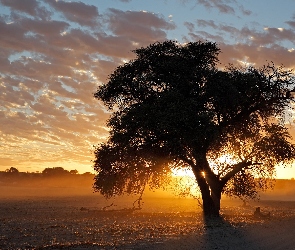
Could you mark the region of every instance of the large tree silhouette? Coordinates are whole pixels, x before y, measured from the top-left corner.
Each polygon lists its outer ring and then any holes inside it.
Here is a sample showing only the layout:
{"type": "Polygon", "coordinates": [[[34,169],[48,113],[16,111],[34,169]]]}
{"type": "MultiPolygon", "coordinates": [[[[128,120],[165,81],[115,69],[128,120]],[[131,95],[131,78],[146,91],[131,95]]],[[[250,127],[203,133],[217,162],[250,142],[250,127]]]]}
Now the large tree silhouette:
{"type": "Polygon", "coordinates": [[[193,42],[182,45],[172,41],[166,41],[135,50],[136,58],[119,67],[110,75],[107,83],[99,87],[94,96],[101,101],[113,112],[107,124],[110,130],[108,141],[96,147],[95,152],[94,168],[97,172],[93,188],[106,196],[119,195],[125,193],[140,193],[146,184],[157,188],[162,184],[163,178],[174,167],[191,167],[200,189],[203,201],[203,210],[205,215],[219,215],[221,193],[254,197],[257,188],[262,187],[275,175],[275,166],[280,163],[287,163],[295,157],[295,147],[284,124],[284,115],[294,97],[289,93],[294,86],[293,73],[270,64],[261,68],[237,68],[231,65],[222,70],[217,67],[219,50],[215,43],[207,42],[193,42]],[[223,162],[225,156],[228,160],[223,162]]]}

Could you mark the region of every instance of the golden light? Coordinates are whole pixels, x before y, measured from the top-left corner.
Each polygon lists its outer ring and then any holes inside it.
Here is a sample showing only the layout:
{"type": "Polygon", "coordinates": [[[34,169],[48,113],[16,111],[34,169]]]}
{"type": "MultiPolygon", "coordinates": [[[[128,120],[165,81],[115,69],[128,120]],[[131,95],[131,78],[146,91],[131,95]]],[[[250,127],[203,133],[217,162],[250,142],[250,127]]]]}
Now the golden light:
{"type": "Polygon", "coordinates": [[[191,177],[195,177],[193,171],[192,172],[191,168],[179,168],[177,169],[172,169],[172,175],[175,176],[181,177],[186,176],[191,177]]]}
{"type": "Polygon", "coordinates": [[[200,193],[193,171],[188,167],[184,167],[182,168],[172,169],[172,175],[174,180],[172,186],[172,190],[174,194],[182,196],[195,197],[199,197],[200,193]]]}
{"type": "MultiPolygon", "coordinates": [[[[195,176],[193,172],[190,168],[184,168],[180,169],[173,169],[172,171],[172,175],[176,177],[187,177],[195,179],[195,176]]],[[[202,176],[205,177],[205,171],[202,171],[202,176]]]]}

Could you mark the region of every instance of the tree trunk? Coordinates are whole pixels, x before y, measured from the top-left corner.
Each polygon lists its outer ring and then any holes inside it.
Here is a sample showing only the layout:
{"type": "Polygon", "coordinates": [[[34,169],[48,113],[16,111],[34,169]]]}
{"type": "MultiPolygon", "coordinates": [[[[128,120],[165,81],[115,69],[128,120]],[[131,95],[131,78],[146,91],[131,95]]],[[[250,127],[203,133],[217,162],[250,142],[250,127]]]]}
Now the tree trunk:
{"type": "Polygon", "coordinates": [[[213,216],[217,217],[219,216],[220,206],[221,194],[221,190],[222,189],[218,188],[218,183],[216,183],[216,187],[214,188],[215,187],[210,188],[203,175],[199,174],[196,178],[201,191],[202,198],[203,202],[203,210],[204,216],[209,217],[207,216],[213,217],[213,216]]]}
{"type": "Polygon", "coordinates": [[[220,215],[219,210],[220,212],[220,200],[218,201],[214,201],[211,197],[207,198],[204,198],[203,196],[203,212],[204,216],[209,217],[219,217],[220,215]]]}
{"type": "Polygon", "coordinates": [[[208,162],[206,158],[206,154],[198,154],[196,158],[197,158],[197,165],[192,167],[194,173],[197,181],[200,188],[201,193],[203,202],[203,212],[205,216],[219,216],[222,187],[223,187],[219,179],[212,171],[209,166],[208,162]]]}

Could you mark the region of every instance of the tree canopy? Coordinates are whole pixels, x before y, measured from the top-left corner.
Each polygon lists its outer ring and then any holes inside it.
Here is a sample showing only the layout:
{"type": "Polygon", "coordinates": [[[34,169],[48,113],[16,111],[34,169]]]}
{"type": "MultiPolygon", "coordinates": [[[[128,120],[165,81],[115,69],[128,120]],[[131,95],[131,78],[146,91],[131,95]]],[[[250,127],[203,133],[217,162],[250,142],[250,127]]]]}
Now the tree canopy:
{"type": "Polygon", "coordinates": [[[70,172],[62,167],[54,167],[52,168],[45,168],[42,172],[43,175],[46,176],[53,176],[51,177],[58,176],[63,176],[69,174],[75,173],[75,174],[79,172],[76,170],[71,170],[70,172]]]}
{"type": "Polygon", "coordinates": [[[16,174],[14,173],[18,174],[19,172],[19,170],[18,169],[14,167],[10,167],[10,168],[5,170],[6,173],[9,173],[16,174]]]}
{"type": "Polygon", "coordinates": [[[134,50],[136,58],[120,66],[110,75],[107,83],[100,86],[94,96],[105,104],[113,112],[107,124],[110,129],[110,135],[106,143],[96,146],[95,153],[94,168],[97,172],[93,189],[107,196],[141,192],[144,185],[157,188],[165,182],[165,177],[172,168],[191,167],[201,191],[203,202],[203,210],[206,215],[219,215],[221,194],[254,197],[258,188],[267,187],[267,182],[275,176],[275,166],[280,163],[286,164],[294,159],[295,148],[284,122],[285,113],[294,99],[290,92],[294,87],[294,78],[292,71],[270,64],[259,68],[251,67],[243,68],[230,65],[222,69],[218,65],[218,55],[221,51],[215,43],[201,41],[182,44],[172,41],[166,41],[161,43],[157,42],[147,47],[134,50]]]}

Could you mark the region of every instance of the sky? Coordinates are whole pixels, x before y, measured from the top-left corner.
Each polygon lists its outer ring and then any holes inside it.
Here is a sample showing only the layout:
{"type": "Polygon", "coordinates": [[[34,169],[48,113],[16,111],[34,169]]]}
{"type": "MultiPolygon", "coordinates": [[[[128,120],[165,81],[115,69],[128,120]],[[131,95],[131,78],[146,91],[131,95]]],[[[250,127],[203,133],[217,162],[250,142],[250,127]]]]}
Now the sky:
{"type": "MultiPolygon", "coordinates": [[[[282,64],[287,68],[295,68],[295,0],[239,0],[83,0],[79,1],[57,0],[0,0],[0,172],[12,167],[31,172],[40,171],[48,167],[62,167],[68,170],[77,169],[79,173],[92,172],[93,146],[105,141],[109,135],[105,124],[110,114],[93,96],[98,86],[107,82],[107,78],[117,66],[133,58],[132,50],[146,46],[157,41],[174,40],[182,43],[202,40],[216,42],[222,51],[219,58],[223,66],[229,63],[246,65],[250,64],[258,67],[271,61],[278,65],[282,64]]],[[[278,171],[278,178],[288,178],[295,177],[295,168],[278,171]]],[[[291,126],[291,133],[295,136],[295,129],[291,126]]]]}

